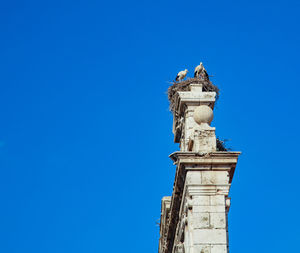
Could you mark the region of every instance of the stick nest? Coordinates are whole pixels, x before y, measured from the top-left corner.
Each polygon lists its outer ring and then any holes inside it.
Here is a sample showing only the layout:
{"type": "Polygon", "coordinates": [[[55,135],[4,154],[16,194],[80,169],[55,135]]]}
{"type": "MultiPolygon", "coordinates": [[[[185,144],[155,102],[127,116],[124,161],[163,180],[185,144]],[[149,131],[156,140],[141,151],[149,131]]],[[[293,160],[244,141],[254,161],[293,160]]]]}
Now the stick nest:
{"type": "Polygon", "coordinates": [[[228,148],[227,145],[228,140],[227,139],[223,139],[225,140],[218,138],[220,137],[217,137],[216,142],[216,147],[217,151],[230,151],[231,149],[232,148],[228,148]]]}
{"type": "Polygon", "coordinates": [[[211,81],[203,79],[197,78],[187,78],[189,79],[183,81],[177,82],[174,81],[170,87],[169,87],[167,92],[169,101],[170,101],[170,112],[171,110],[174,114],[175,106],[175,94],[179,91],[190,91],[190,84],[194,83],[197,84],[202,84],[203,90],[205,92],[216,92],[216,101],[218,100],[219,96],[219,88],[213,84],[212,83],[211,81]]]}

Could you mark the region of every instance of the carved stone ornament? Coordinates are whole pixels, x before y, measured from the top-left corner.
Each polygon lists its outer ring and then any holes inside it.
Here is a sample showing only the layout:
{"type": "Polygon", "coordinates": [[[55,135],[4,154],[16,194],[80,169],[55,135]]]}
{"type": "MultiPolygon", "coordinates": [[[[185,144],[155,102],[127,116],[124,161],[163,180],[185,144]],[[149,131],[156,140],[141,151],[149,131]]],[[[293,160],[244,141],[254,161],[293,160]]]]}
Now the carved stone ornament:
{"type": "Polygon", "coordinates": [[[213,111],[209,106],[205,105],[201,105],[197,107],[196,108],[194,112],[194,120],[199,124],[206,123],[210,125],[210,124],[213,119],[213,111]]]}

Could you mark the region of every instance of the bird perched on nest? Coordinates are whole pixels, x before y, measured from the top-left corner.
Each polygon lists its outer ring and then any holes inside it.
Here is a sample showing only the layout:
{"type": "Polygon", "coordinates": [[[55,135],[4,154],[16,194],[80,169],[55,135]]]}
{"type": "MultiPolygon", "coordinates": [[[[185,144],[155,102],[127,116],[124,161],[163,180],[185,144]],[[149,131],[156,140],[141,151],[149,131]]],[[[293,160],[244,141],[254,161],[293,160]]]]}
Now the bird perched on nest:
{"type": "Polygon", "coordinates": [[[205,68],[204,67],[202,62],[199,62],[201,63],[197,66],[196,67],[194,73],[194,78],[198,78],[201,77],[203,79],[209,80],[209,77],[205,68]]]}
{"type": "Polygon", "coordinates": [[[201,75],[202,78],[206,80],[209,80],[209,77],[205,68],[203,66],[203,69],[200,75],[201,75]]]}
{"type": "Polygon", "coordinates": [[[188,71],[186,68],[184,71],[180,71],[177,75],[175,80],[178,81],[183,80],[186,76],[188,71]]]}
{"type": "Polygon", "coordinates": [[[196,67],[194,71],[194,78],[198,78],[203,70],[204,69],[203,64],[201,61],[200,64],[197,66],[196,67]]]}

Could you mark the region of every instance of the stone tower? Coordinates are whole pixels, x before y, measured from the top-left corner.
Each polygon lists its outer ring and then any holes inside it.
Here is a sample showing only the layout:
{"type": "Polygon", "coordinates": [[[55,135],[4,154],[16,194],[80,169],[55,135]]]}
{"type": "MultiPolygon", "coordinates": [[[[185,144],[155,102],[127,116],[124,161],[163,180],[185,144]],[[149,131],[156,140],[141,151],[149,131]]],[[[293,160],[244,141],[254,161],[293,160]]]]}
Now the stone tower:
{"type": "Polygon", "coordinates": [[[240,152],[228,152],[216,138],[215,128],[210,126],[213,116],[213,111],[218,89],[208,80],[195,78],[175,84],[169,88],[168,93],[174,118],[173,123],[174,142],[179,143],[180,151],[172,153],[170,157],[176,166],[175,180],[171,197],[164,197],[162,200],[160,228],[159,253],[228,253],[228,223],[227,216],[230,204],[229,192],[237,161],[240,152]]]}

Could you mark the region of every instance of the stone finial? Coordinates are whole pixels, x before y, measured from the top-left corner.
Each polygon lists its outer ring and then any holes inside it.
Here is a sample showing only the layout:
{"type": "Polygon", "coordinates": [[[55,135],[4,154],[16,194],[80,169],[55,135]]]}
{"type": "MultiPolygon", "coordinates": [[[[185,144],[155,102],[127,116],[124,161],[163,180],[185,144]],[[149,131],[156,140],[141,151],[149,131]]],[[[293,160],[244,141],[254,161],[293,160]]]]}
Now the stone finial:
{"type": "Polygon", "coordinates": [[[194,111],[194,119],[199,125],[203,123],[206,123],[209,124],[209,126],[213,119],[213,111],[209,106],[205,105],[201,105],[197,107],[196,107],[194,111]]]}

